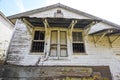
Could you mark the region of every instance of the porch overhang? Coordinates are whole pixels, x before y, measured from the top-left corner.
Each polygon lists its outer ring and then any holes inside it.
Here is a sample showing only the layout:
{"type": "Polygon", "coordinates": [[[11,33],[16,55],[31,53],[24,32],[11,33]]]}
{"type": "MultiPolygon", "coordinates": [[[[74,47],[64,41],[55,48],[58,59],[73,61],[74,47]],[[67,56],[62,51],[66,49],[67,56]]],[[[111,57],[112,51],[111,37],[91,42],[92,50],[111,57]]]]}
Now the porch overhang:
{"type": "MultiPolygon", "coordinates": [[[[102,40],[104,36],[107,36],[109,40],[110,45],[111,44],[119,39],[120,39],[120,29],[114,28],[111,28],[107,29],[103,29],[90,34],[91,35],[95,36],[93,35],[99,35],[100,36],[96,41],[94,38],[95,44],[101,40],[102,40]],[[117,36],[112,40],[111,41],[110,36],[112,36],[113,35],[117,36]]],[[[111,46],[112,48],[112,45],[111,46]]]]}
{"type": "Polygon", "coordinates": [[[70,25],[73,23],[74,24],[74,28],[82,28],[80,29],[88,28],[88,24],[89,25],[94,22],[97,23],[101,21],[102,20],[98,20],[86,19],[81,19],[67,18],[48,18],[50,17],[44,18],[30,17],[21,17],[22,19],[23,20],[28,23],[31,27],[31,28],[36,27],[45,27],[45,22],[48,26],[49,27],[57,27],[66,28],[70,28],[70,25]],[[76,22],[74,23],[72,22],[76,22]]]}
{"type": "Polygon", "coordinates": [[[89,34],[92,35],[100,35],[104,33],[106,33],[106,35],[110,35],[108,36],[113,35],[120,35],[120,29],[114,28],[111,28],[107,29],[103,29],[89,34]]]}

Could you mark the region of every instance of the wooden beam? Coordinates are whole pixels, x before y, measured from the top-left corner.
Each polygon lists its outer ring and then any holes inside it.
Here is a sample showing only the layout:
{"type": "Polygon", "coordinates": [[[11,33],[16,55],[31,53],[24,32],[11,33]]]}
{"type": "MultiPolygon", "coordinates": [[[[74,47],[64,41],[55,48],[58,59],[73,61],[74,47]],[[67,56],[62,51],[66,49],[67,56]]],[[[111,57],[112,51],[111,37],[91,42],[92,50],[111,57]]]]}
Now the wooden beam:
{"type": "Polygon", "coordinates": [[[98,40],[96,40],[96,43],[100,41],[107,33],[111,33],[112,31],[113,30],[108,30],[104,32],[98,40]]]}
{"type": "Polygon", "coordinates": [[[118,35],[112,42],[111,40],[111,44],[112,44],[119,39],[120,39],[120,35],[118,35]]]}
{"type": "Polygon", "coordinates": [[[48,42],[47,43],[48,39],[48,36],[46,36],[50,34],[49,33],[48,28],[50,27],[48,22],[46,18],[43,22],[45,27],[45,36],[46,34],[45,41],[45,52],[44,56],[43,61],[46,61],[48,59],[49,53],[47,49],[48,45],[47,46],[48,42]]]}
{"type": "Polygon", "coordinates": [[[50,27],[49,23],[48,22],[46,18],[43,22],[46,30],[48,27],[50,27]]]}
{"type": "Polygon", "coordinates": [[[96,40],[94,36],[95,35],[91,35],[93,36],[93,40],[96,48],[96,40]]]}
{"type": "Polygon", "coordinates": [[[108,42],[109,40],[110,47],[112,47],[111,40],[110,41],[110,36],[108,34],[107,38],[108,36],[108,42]]]}
{"type": "Polygon", "coordinates": [[[32,29],[30,28],[33,28],[33,25],[30,23],[24,18],[21,20],[25,23],[28,30],[31,35],[32,33],[32,29]],[[29,26],[31,27],[28,27],[29,26]]]}
{"type": "Polygon", "coordinates": [[[93,26],[94,25],[96,24],[96,21],[93,21],[93,22],[86,26],[85,29],[87,29],[85,33],[85,35],[88,35],[89,32],[93,26]]]}
{"type": "Polygon", "coordinates": [[[72,20],[71,25],[70,23],[69,28],[71,28],[72,31],[74,27],[77,22],[77,20],[72,20]]]}
{"type": "Polygon", "coordinates": [[[22,19],[23,21],[24,22],[32,28],[35,27],[33,25],[24,18],[22,19]]]}
{"type": "Polygon", "coordinates": [[[87,42],[88,38],[87,40],[88,37],[88,34],[91,29],[93,26],[94,25],[98,22],[95,21],[92,21],[91,23],[84,28],[85,34],[85,38],[87,42]],[[86,29],[86,30],[85,31],[85,29],[86,29]]]}
{"type": "Polygon", "coordinates": [[[84,27],[86,28],[83,29],[86,29],[92,26],[93,25],[94,25],[99,22],[95,21],[92,21],[91,23],[84,27]]]}
{"type": "Polygon", "coordinates": [[[96,43],[100,41],[107,33],[108,32],[104,32],[101,36],[96,42],[96,43]]]}

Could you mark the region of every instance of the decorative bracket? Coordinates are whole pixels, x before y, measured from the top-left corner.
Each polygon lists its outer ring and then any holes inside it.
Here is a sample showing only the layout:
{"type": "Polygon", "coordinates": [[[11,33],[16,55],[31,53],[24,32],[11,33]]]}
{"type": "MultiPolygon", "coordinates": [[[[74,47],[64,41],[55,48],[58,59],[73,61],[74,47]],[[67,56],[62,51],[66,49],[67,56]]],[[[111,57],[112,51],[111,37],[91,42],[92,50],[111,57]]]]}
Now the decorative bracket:
{"type": "Polygon", "coordinates": [[[25,23],[30,34],[32,34],[32,29],[34,26],[24,18],[21,20],[25,23]],[[29,26],[31,27],[28,27],[29,26]]]}
{"type": "Polygon", "coordinates": [[[108,30],[106,31],[100,36],[101,37],[96,40],[94,39],[96,45],[97,43],[98,42],[102,40],[102,39],[106,34],[111,32],[111,30],[108,30]]]}
{"type": "Polygon", "coordinates": [[[49,23],[48,22],[46,18],[43,22],[46,30],[48,27],[50,27],[49,23]]]}
{"type": "Polygon", "coordinates": [[[110,44],[112,44],[116,41],[120,39],[120,35],[116,36],[112,41],[110,40],[110,36],[108,36],[110,44]]]}
{"type": "Polygon", "coordinates": [[[97,22],[97,21],[93,21],[93,22],[86,26],[85,29],[86,29],[85,33],[86,37],[94,24],[95,25],[97,22]]]}
{"type": "Polygon", "coordinates": [[[77,20],[72,20],[71,25],[70,23],[69,27],[72,31],[74,27],[77,22],[77,20]]]}

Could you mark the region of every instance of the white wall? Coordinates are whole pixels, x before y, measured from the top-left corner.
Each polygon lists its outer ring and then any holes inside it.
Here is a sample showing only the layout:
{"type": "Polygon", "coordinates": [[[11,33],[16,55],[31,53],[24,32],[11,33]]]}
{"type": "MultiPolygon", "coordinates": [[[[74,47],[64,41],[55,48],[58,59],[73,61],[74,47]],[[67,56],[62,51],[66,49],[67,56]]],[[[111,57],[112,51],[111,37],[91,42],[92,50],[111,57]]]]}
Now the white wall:
{"type": "Polygon", "coordinates": [[[9,44],[12,34],[13,26],[14,25],[10,23],[4,16],[0,14],[0,60],[3,60],[5,58],[7,49],[8,49],[9,44]],[[3,56],[4,54],[4,58],[3,56]]]}
{"type": "Polygon", "coordinates": [[[88,19],[88,17],[83,16],[69,11],[61,8],[56,8],[54,9],[53,9],[41,12],[34,14],[29,15],[27,16],[34,17],[54,17],[54,13],[58,10],[60,9],[63,13],[65,19],[66,18],[75,18],[84,19],[88,19]]]}

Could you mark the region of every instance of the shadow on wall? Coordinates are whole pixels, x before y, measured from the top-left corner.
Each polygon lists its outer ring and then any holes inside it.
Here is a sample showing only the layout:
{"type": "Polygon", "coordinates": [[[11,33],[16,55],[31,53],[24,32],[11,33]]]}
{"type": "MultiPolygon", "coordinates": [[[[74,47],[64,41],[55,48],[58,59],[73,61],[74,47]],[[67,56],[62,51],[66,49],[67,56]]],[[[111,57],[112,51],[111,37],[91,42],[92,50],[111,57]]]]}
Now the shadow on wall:
{"type": "Polygon", "coordinates": [[[6,40],[4,41],[0,41],[0,64],[3,64],[5,60],[6,54],[8,43],[8,41],[6,40]]]}

